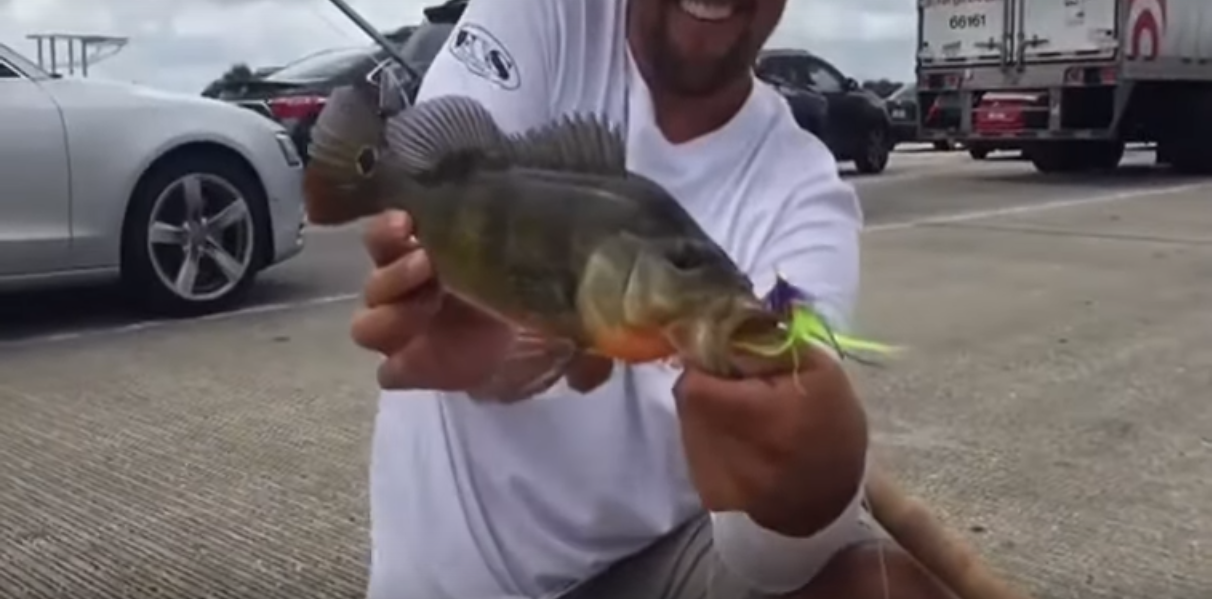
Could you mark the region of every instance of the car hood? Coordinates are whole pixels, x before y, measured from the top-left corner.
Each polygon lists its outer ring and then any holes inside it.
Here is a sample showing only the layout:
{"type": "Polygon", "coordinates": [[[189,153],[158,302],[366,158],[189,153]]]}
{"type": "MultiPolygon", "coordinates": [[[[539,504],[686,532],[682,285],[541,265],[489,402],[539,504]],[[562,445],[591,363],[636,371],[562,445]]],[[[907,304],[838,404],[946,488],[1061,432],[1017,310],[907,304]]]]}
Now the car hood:
{"type": "Polygon", "coordinates": [[[265,118],[228,103],[200,96],[167,91],[138,84],[98,79],[83,79],[63,78],[42,81],[41,85],[56,101],[65,112],[84,111],[154,110],[161,111],[178,111],[194,119],[201,118],[231,120],[239,122],[243,126],[261,127],[280,131],[280,126],[265,118]]]}

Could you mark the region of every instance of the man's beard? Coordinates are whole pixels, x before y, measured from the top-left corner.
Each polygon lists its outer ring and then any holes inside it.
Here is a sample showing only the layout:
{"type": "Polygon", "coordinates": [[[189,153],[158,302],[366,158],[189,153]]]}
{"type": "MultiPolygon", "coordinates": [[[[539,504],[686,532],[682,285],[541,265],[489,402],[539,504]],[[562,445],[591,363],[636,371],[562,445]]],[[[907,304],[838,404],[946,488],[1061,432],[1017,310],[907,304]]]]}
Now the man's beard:
{"type": "Polygon", "coordinates": [[[649,32],[649,46],[652,50],[652,67],[657,80],[655,84],[667,92],[681,97],[697,97],[708,96],[725,87],[746,74],[752,67],[748,51],[750,34],[746,33],[734,42],[732,46],[724,55],[711,60],[697,61],[680,56],[666,32],[667,24],[665,18],[649,32]]]}

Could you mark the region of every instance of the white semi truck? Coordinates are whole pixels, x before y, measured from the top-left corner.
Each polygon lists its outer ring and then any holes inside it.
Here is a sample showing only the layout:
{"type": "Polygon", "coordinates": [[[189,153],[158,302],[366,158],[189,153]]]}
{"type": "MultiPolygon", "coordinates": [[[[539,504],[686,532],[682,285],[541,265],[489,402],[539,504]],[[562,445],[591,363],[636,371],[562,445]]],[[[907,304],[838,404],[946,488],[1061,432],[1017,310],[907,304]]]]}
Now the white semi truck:
{"type": "Polygon", "coordinates": [[[1182,172],[1212,174],[1212,0],[919,0],[917,72],[920,129],[924,139],[955,140],[977,145],[1021,147],[1040,172],[1069,172],[1116,167],[1121,159],[1125,142],[1156,142],[1159,160],[1182,172]],[[1026,100],[1011,106],[1013,119],[1007,117],[1007,105],[995,102],[996,119],[985,118],[990,93],[1005,96],[1008,92],[1026,100]],[[1000,120],[994,128],[981,125],[1000,120]]]}

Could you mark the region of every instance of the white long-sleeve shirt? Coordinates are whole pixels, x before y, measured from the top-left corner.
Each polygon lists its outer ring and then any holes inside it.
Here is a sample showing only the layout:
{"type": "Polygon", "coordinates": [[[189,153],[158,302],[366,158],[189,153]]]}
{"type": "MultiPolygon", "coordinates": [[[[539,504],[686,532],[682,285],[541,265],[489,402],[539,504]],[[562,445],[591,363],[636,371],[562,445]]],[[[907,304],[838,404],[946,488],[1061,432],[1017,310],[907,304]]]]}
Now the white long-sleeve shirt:
{"type": "MultiPolygon", "coordinates": [[[[473,402],[463,395],[421,391],[382,393],[374,435],[371,477],[372,544],[370,599],[479,599],[552,597],[642,548],[703,511],[688,476],[671,389],[677,373],[665,366],[617,367],[610,381],[584,396],[560,384],[536,398],[509,406],[473,402]]],[[[626,129],[628,169],[648,176],[670,191],[764,291],[773,283],[776,271],[809,293],[835,322],[846,322],[859,285],[858,237],[863,219],[853,188],[839,179],[834,158],[818,139],[797,127],[782,96],[760,82],[738,114],[719,130],[683,144],[671,144],[655,126],[649,93],[629,54],[624,25],[626,0],[501,0],[474,2],[428,72],[420,98],[451,94],[471,95],[487,106],[505,130],[523,130],[571,113],[602,113],[626,129]]],[[[740,514],[713,514],[716,547],[731,569],[765,590],[791,590],[813,573],[806,559],[820,559],[812,539],[787,539],[763,530],[740,514]]]]}

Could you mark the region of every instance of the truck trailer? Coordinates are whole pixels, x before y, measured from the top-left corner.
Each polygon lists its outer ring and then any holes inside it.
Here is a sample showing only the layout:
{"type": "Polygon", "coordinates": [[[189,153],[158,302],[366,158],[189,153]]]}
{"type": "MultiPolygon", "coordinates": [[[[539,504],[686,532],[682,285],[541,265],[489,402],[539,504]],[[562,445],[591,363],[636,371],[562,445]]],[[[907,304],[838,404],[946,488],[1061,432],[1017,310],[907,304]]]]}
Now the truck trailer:
{"type": "Polygon", "coordinates": [[[1114,168],[1122,158],[1125,142],[1157,143],[1158,161],[1184,173],[1212,174],[1212,0],[919,0],[917,73],[920,114],[932,116],[919,122],[923,140],[958,140],[970,145],[1007,145],[1020,147],[1040,172],[1068,172],[1114,168]],[[978,125],[991,119],[974,118],[988,106],[984,96],[993,93],[1026,95],[1029,100],[1016,104],[1015,126],[985,129],[978,125]]]}

